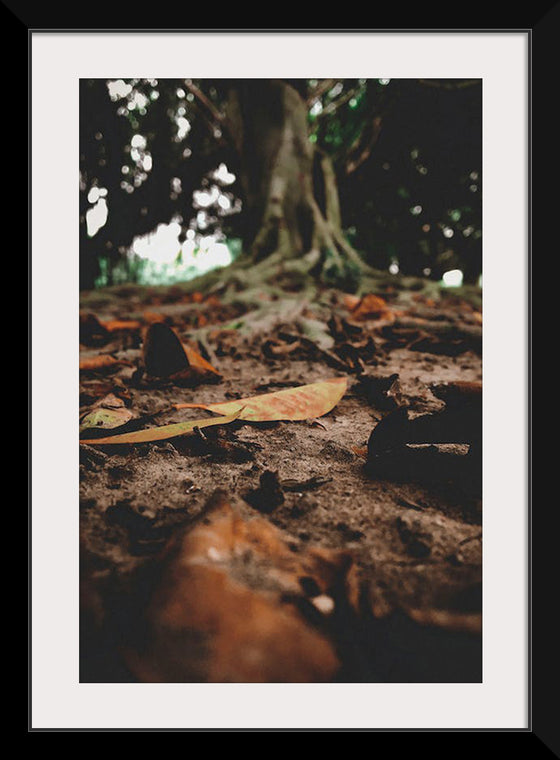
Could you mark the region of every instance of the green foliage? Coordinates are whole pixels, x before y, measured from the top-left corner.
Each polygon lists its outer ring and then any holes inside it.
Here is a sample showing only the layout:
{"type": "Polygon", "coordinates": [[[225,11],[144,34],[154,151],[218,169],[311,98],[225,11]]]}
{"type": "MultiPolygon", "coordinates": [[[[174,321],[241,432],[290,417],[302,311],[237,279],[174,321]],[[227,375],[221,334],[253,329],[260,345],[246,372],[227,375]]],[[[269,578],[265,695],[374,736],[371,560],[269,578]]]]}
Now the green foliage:
{"type": "MultiPolygon", "coordinates": [[[[481,82],[424,82],[420,80],[349,79],[341,80],[289,80],[308,104],[309,140],[331,157],[338,180],[343,223],[348,236],[369,264],[382,269],[397,261],[401,272],[430,276],[437,280],[451,263],[464,269],[467,281],[475,281],[481,269],[481,82]]],[[[82,80],[80,86],[80,266],[82,287],[157,277],[153,267],[130,252],[135,239],[175,220],[181,225],[180,245],[188,229],[195,233],[197,244],[203,236],[214,235],[218,240],[239,239],[243,234],[243,190],[238,179],[240,160],[223,118],[229,90],[235,80],[131,79],[123,80],[82,80]],[[103,190],[109,214],[106,223],[88,234],[88,220],[101,201],[90,201],[94,189],[103,190]]],[[[332,272],[332,278],[353,281],[354,272],[332,272]]]]}

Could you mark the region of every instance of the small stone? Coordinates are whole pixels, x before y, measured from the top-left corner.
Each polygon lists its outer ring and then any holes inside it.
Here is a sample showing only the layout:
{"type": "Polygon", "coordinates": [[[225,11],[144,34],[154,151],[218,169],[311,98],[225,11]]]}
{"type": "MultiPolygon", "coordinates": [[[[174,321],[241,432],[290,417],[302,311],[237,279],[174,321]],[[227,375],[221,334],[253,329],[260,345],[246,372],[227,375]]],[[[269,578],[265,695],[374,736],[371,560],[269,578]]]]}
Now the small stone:
{"type": "Polygon", "coordinates": [[[312,603],[318,611],[325,615],[330,615],[333,611],[335,607],[334,600],[330,596],[323,594],[315,597],[311,600],[312,603]]]}

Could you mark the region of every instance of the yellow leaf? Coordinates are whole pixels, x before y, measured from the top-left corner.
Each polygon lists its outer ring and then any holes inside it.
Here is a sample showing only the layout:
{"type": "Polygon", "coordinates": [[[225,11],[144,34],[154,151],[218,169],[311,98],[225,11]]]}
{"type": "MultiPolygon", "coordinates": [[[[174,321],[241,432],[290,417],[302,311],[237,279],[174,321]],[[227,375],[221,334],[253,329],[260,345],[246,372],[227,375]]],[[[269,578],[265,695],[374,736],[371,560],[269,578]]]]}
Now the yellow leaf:
{"type": "Polygon", "coordinates": [[[175,409],[188,408],[201,408],[221,414],[228,414],[239,413],[239,419],[254,422],[285,420],[300,420],[311,419],[322,416],[332,410],[340,400],[346,391],[347,387],[347,378],[335,378],[293,388],[232,401],[206,404],[176,404],[175,409]]]}
{"type": "Polygon", "coordinates": [[[229,423],[239,417],[239,412],[228,416],[224,416],[217,418],[189,421],[171,424],[138,431],[101,438],[86,440],[80,440],[80,443],[90,444],[88,445],[128,444],[150,442],[164,440],[193,432],[195,427],[200,428],[229,423]]]}

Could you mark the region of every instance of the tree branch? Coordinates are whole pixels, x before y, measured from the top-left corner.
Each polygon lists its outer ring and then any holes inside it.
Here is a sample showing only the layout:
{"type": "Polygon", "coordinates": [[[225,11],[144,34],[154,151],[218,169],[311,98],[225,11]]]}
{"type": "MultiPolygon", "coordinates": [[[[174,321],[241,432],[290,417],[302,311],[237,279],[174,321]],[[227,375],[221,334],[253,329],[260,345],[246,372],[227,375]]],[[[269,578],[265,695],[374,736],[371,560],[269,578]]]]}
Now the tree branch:
{"type": "Polygon", "coordinates": [[[318,120],[327,115],[332,115],[342,105],[347,102],[359,92],[360,88],[356,87],[349,91],[343,95],[337,100],[332,102],[326,106],[323,110],[317,117],[318,120]]]}
{"type": "Polygon", "coordinates": [[[219,111],[201,90],[190,80],[185,80],[185,86],[210,112],[216,122],[221,123],[225,121],[225,115],[219,111]]]}
{"type": "Polygon", "coordinates": [[[382,116],[377,116],[373,118],[372,127],[372,131],[369,139],[357,157],[354,159],[349,158],[345,166],[345,171],[348,176],[359,168],[369,157],[373,148],[377,142],[381,133],[382,127],[382,116]]]}
{"type": "Polygon", "coordinates": [[[208,98],[192,81],[193,80],[184,80],[185,86],[189,91],[199,101],[197,102],[206,108],[213,120],[212,123],[199,105],[199,113],[203,116],[214,132],[218,128],[223,134],[225,131],[228,142],[235,146],[236,142],[230,125],[226,115],[217,109],[215,105],[208,98]]]}
{"type": "Polygon", "coordinates": [[[339,80],[337,79],[325,79],[320,82],[308,96],[306,102],[307,106],[310,106],[317,100],[326,92],[332,88],[339,80]]]}

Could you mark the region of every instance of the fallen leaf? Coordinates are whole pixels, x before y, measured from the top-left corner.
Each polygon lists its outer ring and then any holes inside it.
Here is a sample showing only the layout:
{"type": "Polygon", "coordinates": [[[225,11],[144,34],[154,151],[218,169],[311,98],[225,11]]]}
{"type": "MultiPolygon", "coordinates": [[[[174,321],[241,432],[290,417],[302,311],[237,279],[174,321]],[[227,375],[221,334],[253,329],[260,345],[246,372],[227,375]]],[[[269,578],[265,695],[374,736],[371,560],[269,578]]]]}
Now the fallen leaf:
{"type": "Polygon", "coordinates": [[[102,327],[109,332],[126,331],[137,331],[141,329],[141,323],[135,320],[109,320],[107,321],[101,322],[102,327]]]}
{"type": "Polygon", "coordinates": [[[358,379],[356,390],[367,399],[368,402],[374,407],[381,410],[390,410],[400,406],[407,406],[403,398],[398,373],[394,373],[389,376],[366,374],[362,374],[358,379]]]}
{"type": "Polygon", "coordinates": [[[372,319],[383,317],[390,313],[386,301],[382,298],[373,294],[367,294],[361,298],[357,305],[354,306],[351,310],[353,319],[361,320],[372,319]]]}
{"type": "Polygon", "coordinates": [[[94,402],[100,403],[108,394],[119,398],[125,402],[130,402],[131,398],[130,391],[119,378],[114,378],[109,380],[91,379],[85,379],[80,382],[80,406],[88,406],[94,402]]]}
{"type": "Polygon", "coordinates": [[[128,433],[120,434],[105,438],[98,438],[90,440],[82,440],[81,443],[94,445],[95,444],[125,444],[142,443],[163,440],[187,434],[193,432],[195,428],[200,428],[229,423],[236,419],[240,416],[239,412],[231,415],[217,418],[190,421],[166,425],[128,433]]]}
{"type": "Polygon", "coordinates": [[[196,385],[207,380],[210,376],[214,380],[221,377],[220,373],[196,351],[189,346],[182,343],[176,332],[168,325],[162,322],[152,322],[148,328],[145,335],[143,349],[143,360],[148,376],[168,378],[179,384],[196,385]]]}
{"type": "Polygon", "coordinates": [[[468,407],[481,409],[482,405],[482,383],[474,381],[456,381],[452,382],[435,383],[430,386],[431,391],[435,396],[444,401],[448,408],[468,407]]]}
{"type": "Polygon", "coordinates": [[[112,408],[100,407],[93,410],[83,417],[79,428],[79,432],[90,429],[111,429],[119,427],[127,423],[134,417],[134,413],[123,406],[116,408],[112,408]]]}
{"type": "Polygon", "coordinates": [[[109,393],[104,397],[98,400],[92,405],[92,408],[102,407],[110,409],[122,408],[126,406],[125,401],[113,393],[109,393]]]}
{"type": "Polygon", "coordinates": [[[333,409],[343,396],[347,388],[347,378],[336,378],[256,396],[225,402],[206,404],[174,404],[175,409],[188,408],[200,408],[222,414],[232,414],[240,411],[240,419],[252,422],[287,420],[295,421],[319,417],[326,414],[333,409]]]}
{"type": "Polygon", "coordinates": [[[143,318],[145,322],[149,324],[158,322],[159,323],[165,323],[168,318],[164,314],[157,312],[145,311],[143,314],[143,318]]]}
{"type": "Polygon", "coordinates": [[[128,667],[139,681],[146,682],[292,683],[332,681],[340,665],[333,644],[321,628],[321,622],[334,612],[339,604],[352,602],[356,581],[355,566],[349,553],[328,549],[296,546],[293,538],[259,515],[247,520],[238,509],[231,506],[225,493],[220,490],[214,494],[197,522],[172,538],[158,562],[157,584],[139,604],[138,640],[123,647],[123,654],[128,667]]]}
{"type": "Polygon", "coordinates": [[[274,339],[269,339],[263,343],[262,350],[264,355],[269,358],[275,358],[279,356],[284,356],[292,353],[301,347],[301,341],[295,340],[290,343],[274,339]]]}
{"type": "Polygon", "coordinates": [[[101,355],[85,356],[79,360],[79,369],[83,371],[94,370],[116,369],[117,366],[122,365],[130,365],[130,362],[116,358],[108,354],[99,354],[101,355]]]}
{"type": "Polygon", "coordinates": [[[136,416],[134,412],[126,408],[124,400],[118,397],[113,393],[109,393],[104,397],[96,401],[91,407],[82,417],[79,432],[90,429],[102,430],[115,428],[124,425],[136,416]]]}
{"type": "Polygon", "coordinates": [[[218,376],[221,376],[219,372],[206,360],[195,350],[183,342],[182,346],[189,362],[190,367],[194,367],[214,374],[218,376]]]}
{"type": "Polygon", "coordinates": [[[154,377],[168,377],[177,372],[188,369],[189,363],[180,339],[173,329],[163,322],[155,322],[150,324],[144,336],[143,349],[143,360],[147,374],[154,377]]]}
{"type": "Polygon", "coordinates": [[[353,311],[357,307],[361,300],[359,296],[349,294],[345,294],[343,298],[343,302],[345,306],[349,311],[353,311]]]}

